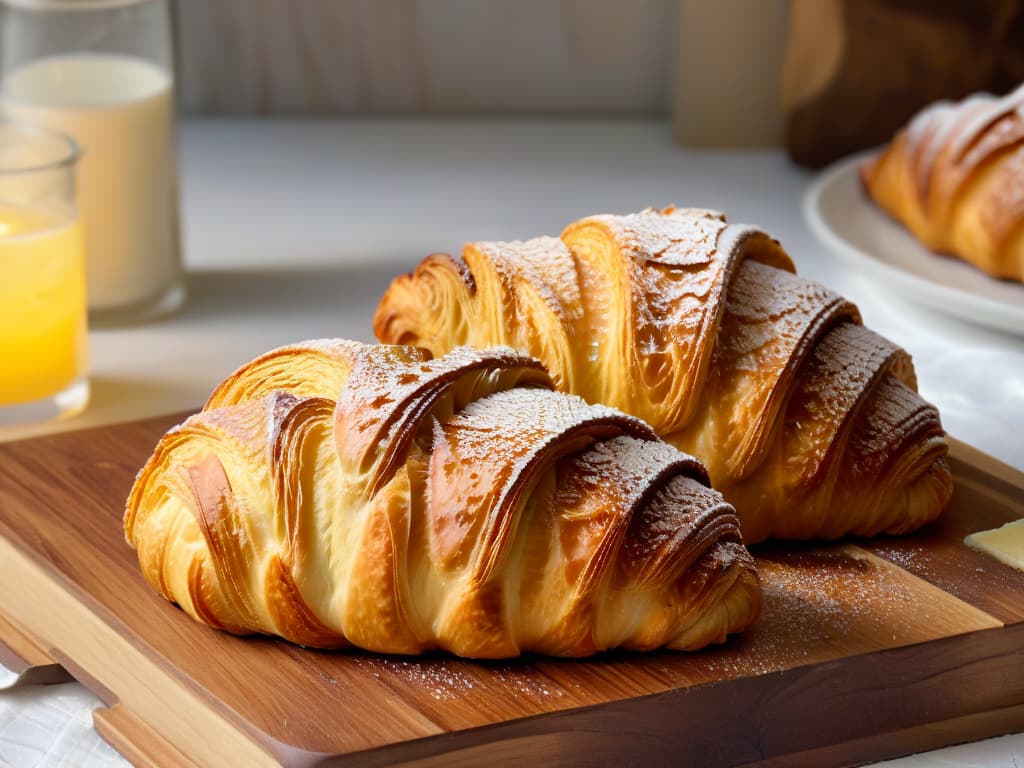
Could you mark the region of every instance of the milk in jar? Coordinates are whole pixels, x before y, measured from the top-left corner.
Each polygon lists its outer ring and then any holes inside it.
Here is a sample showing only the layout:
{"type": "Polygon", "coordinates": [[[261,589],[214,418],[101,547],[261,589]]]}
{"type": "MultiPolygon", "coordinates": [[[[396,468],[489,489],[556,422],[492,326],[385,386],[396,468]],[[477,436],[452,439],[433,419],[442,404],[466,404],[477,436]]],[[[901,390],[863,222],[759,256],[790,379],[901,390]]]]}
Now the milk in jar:
{"type": "Polygon", "coordinates": [[[0,84],[0,113],[9,120],[60,130],[74,137],[83,149],[78,175],[78,195],[85,235],[89,312],[102,318],[104,312],[159,301],[179,302],[183,294],[179,250],[177,168],[172,78],[164,69],[142,58],[116,53],[75,52],[39,58],[7,72],[0,84]]]}

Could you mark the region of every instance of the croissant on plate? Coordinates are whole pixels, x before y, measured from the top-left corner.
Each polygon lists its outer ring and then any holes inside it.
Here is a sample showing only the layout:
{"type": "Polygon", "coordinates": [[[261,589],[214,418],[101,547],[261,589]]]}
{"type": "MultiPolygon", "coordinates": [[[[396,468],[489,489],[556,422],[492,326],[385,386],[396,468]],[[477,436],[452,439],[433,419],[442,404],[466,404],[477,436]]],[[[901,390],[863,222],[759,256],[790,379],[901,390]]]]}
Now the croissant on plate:
{"type": "Polygon", "coordinates": [[[548,367],[557,388],[635,415],[650,424],[667,442],[702,459],[714,485],[738,511],[747,543],[774,537],[803,539],[908,532],[937,517],[953,493],[944,435],[936,409],[918,397],[913,366],[906,352],[862,326],[856,306],[796,273],[789,257],[775,240],[755,228],[727,224],[723,215],[704,210],[668,208],[624,216],[598,215],[571,224],[559,238],[542,237],[522,242],[483,242],[466,245],[463,263],[443,253],[429,256],[412,273],[395,279],[378,305],[374,328],[381,341],[422,346],[439,355],[460,345],[507,345],[538,358],[548,367]]]}
{"type": "Polygon", "coordinates": [[[989,94],[975,94],[958,103],[938,102],[918,113],[881,154],[862,164],[860,172],[864,188],[873,201],[908,228],[927,248],[959,257],[995,277],[1024,281],[1024,85],[1015,91],[998,98],[989,94]]]}
{"type": "Polygon", "coordinates": [[[709,486],[701,463],[661,441],[641,420],[552,390],[549,375],[538,362],[507,349],[458,349],[437,360],[421,349],[329,340],[279,348],[245,365],[217,387],[202,411],[166,433],[138,477],[127,503],[123,529],[151,586],[201,622],[235,633],[265,633],[314,647],[356,646],[376,651],[411,654],[439,648],[467,657],[509,657],[525,651],[581,657],[606,649],[697,649],[747,627],[760,611],[760,591],[752,559],[742,544],[735,511],[709,486]]]}

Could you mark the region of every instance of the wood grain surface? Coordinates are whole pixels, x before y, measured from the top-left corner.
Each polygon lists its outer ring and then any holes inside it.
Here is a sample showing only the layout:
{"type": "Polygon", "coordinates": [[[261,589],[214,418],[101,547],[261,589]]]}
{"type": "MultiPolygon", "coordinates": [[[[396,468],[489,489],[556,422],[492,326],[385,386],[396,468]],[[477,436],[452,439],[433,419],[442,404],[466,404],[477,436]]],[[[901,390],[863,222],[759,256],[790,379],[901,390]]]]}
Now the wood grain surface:
{"type": "Polygon", "coordinates": [[[137,765],[320,765],[468,765],[534,762],[807,765],[853,763],[1024,728],[1024,575],[961,544],[965,533],[999,524],[1024,514],[1024,477],[971,449],[955,443],[953,461],[957,487],[952,508],[938,523],[913,536],[819,545],[766,545],[755,550],[765,589],[765,612],[750,633],[702,653],[607,654],[581,662],[532,657],[500,662],[473,662],[442,655],[414,658],[311,651],[268,638],[234,638],[194,622],[146,586],[121,532],[122,504],[136,472],[163,431],[182,417],[174,416],[0,445],[0,581],[0,613],[17,621],[26,635],[97,694],[109,708],[96,713],[97,730],[137,765]]]}
{"type": "Polygon", "coordinates": [[[12,674],[6,679],[0,680],[0,690],[18,685],[40,684],[44,685],[67,682],[73,679],[60,664],[56,661],[14,620],[0,615],[0,664],[12,674]]]}

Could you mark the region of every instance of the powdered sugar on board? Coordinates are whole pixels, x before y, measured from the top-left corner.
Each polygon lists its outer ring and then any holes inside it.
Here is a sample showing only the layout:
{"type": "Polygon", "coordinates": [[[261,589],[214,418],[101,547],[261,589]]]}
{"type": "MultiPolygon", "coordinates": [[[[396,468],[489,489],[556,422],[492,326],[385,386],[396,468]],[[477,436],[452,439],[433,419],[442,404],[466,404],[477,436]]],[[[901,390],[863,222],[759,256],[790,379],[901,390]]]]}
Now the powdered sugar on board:
{"type": "Polygon", "coordinates": [[[678,680],[682,674],[718,679],[769,673],[888,647],[905,646],[944,635],[962,633],[967,626],[979,629],[997,625],[990,617],[888,561],[852,545],[810,546],[791,544],[784,548],[771,546],[754,549],[763,589],[764,604],[762,614],[748,633],[730,640],[727,644],[695,655],[685,671],[668,664],[660,671],[678,680]]]}
{"type": "Polygon", "coordinates": [[[493,695],[500,687],[516,698],[558,700],[566,695],[564,688],[553,680],[535,674],[523,660],[469,662],[443,655],[408,658],[360,654],[353,657],[354,662],[380,680],[398,679],[412,688],[427,692],[433,700],[443,702],[463,700],[477,693],[493,695]]]}
{"type": "Polygon", "coordinates": [[[539,679],[530,672],[531,658],[475,664],[441,655],[412,659],[356,655],[356,662],[384,681],[393,680],[427,692],[432,700],[443,702],[471,699],[482,691],[503,691],[514,699],[570,702],[576,696],[572,681],[593,674],[603,679],[611,668],[626,681],[635,677],[646,680],[645,685],[666,689],[780,671],[887,648],[900,647],[999,625],[993,618],[884,559],[850,544],[806,545],[792,544],[754,548],[764,593],[763,613],[749,631],[698,653],[606,654],[587,661],[570,662],[572,674],[566,674],[565,662],[546,660],[541,665],[546,674],[539,679]]]}

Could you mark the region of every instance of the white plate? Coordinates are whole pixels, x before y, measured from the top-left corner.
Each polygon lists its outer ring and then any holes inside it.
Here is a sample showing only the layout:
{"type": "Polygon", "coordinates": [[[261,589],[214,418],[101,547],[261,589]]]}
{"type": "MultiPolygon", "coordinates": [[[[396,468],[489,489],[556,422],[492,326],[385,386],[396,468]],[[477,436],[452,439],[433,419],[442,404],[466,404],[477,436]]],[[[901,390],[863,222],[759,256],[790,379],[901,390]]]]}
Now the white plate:
{"type": "Polygon", "coordinates": [[[871,153],[863,153],[839,162],[825,170],[812,184],[804,197],[804,214],[810,228],[823,243],[851,265],[860,268],[873,277],[898,288],[909,298],[939,311],[1004,331],[1024,335],[1024,285],[991,277],[961,260],[938,255],[925,248],[903,227],[874,205],[863,192],[858,175],[858,167],[871,153]]]}

